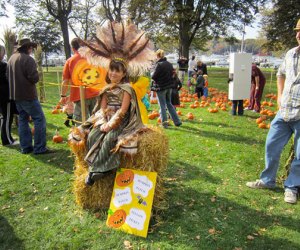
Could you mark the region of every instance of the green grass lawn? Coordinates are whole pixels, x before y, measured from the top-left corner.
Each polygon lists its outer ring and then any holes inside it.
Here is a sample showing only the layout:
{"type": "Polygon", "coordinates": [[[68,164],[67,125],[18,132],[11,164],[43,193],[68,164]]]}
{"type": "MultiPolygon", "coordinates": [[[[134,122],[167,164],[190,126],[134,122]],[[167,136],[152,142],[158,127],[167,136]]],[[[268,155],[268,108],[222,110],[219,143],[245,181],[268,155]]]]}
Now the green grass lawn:
{"type": "MultiPolygon", "coordinates": [[[[52,115],[51,110],[59,99],[58,86],[46,84],[47,101],[43,106],[47,121],[47,132],[48,146],[57,150],[55,154],[37,156],[20,154],[18,147],[0,147],[0,249],[125,249],[123,241],[128,240],[135,249],[300,249],[300,204],[290,205],[283,202],[283,191],[281,179],[278,177],[278,188],[274,190],[253,190],[246,187],[244,182],[257,179],[264,166],[264,146],[267,130],[259,129],[254,121],[259,115],[248,111],[241,117],[229,115],[229,111],[220,111],[214,114],[208,112],[206,108],[189,109],[181,108],[183,124],[180,128],[172,127],[165,131],[169,138],[170,156],[165,182],[168,208],[161,213],[159,224],[151,221],[148,237],[144,239],[109,229],[105,224],[107,211],[86,211],[77,206],[72,192],[73,172],[73,161],[67,143],[55,144],[51,140],[57,128],[66,140],[69,130],[64,124],[65,114],[52,115]],[[184,115],[191,111],[196,118],[192,121],[186,120],[184,115]]],[[[227,83],[228,69],[209,68],[209,86],[227,91],[227,83]]],[[[265,71],[267,82],[264,93],[276,93],[275,72],[265,71]]],[[[52,69],[45,73],[45,82],[57,83],[57,73],[52,69]]],[[[279,177],[286,173],[282,168],[288,156],[289,145],[283,153],[279,177]]],[[[14,126],[14,137],[17,138],[17,132],[14,126]]],[[[155,104],[151,109],[158,109],[155,104]]],[[[150,122],[156,125],[156,120],[150,122]]]]}

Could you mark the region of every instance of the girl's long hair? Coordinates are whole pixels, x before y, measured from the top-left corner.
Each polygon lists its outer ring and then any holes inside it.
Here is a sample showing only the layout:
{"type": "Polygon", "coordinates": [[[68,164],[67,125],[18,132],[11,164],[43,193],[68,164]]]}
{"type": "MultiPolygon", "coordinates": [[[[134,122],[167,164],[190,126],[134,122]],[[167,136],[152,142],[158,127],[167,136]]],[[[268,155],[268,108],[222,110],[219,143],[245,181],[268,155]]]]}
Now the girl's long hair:
{"type": "MultiPolygon", "coordinates": [[[[125,76],[121,79],[120,83],[123,83],[128,82],[128,78],[127,71],[125,64],[123,62],[119,61],[112,60],[109,65],[109,70],[117,70],[115,71],[126,73],[125,76]]],[[[105,79],[108,84],[112,83],[111,82],[111,81],[108,75],[108,71],[105,79]]]]}

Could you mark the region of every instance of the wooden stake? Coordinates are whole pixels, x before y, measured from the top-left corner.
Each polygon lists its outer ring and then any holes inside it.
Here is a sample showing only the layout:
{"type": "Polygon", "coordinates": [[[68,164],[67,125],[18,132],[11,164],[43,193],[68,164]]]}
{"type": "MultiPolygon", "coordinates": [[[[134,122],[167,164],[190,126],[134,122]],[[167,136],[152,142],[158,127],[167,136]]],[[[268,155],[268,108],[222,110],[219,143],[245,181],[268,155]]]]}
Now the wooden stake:
{"type": "Polygon", "coordinates": [[[80,98],[81,108],[81,112],[82,122],[85,122],[86,120],[86,109],[85,105],[86,107],[85,102],[85,88],[84,86],[80,86],[80,98]]]}

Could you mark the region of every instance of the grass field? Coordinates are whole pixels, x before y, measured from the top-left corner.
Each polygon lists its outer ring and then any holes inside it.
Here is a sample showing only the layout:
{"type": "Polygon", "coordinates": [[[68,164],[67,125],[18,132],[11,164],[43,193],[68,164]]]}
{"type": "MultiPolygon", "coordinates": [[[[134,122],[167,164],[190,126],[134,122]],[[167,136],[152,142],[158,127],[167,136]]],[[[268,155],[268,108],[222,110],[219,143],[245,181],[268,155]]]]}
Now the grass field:
{"type": "MultiPolygon", "coordinates": [[[[300,249],[300,204],[290,205],[283,201],[282,181],[278,177],[278,188],[274,190],[251,190],[244,185],[246,181],[257,179],[264,166],[264,146],[267,130],[259,129],[255,122],[258,114],[247,111],[243,117],[231,116],[228,111],[220,111],[214,114],[208,112],[206,108],[189,109],[191,108],[181,108],[183,124],[180,128],[172,127],[165,131],[169,139],[170,149],[170,157],[165,182],[168,208],[161,213],[159,225],[151,222],[148,237],[144,239],[109,229],[105,225],[106,211],[86,211],[77,206],[72,193],[73,171],[73,161],[67,143],[55,144],[51,140],[57,128],[66,140],[69,130],[64,124],[65,114],[52,115],[51,110],[59,98],[58,86],[48,84],[57,82],[57,72],[50,69],[45,75],[47,101],[43,106],[47,121],[47,132],[48,146],[58,151],[53,155],[21,155],[18,147],[0,147],[0,249],[125,249],[124,241],[129,241],[134,249],[287,249],[300,249]],[[189,112],[193,112],[195,119],[191,122],[184,117],[189,112]]],[[[208,68],[210,86],[227,92],[228,69],[208,68]]],[[[267,77],[267,83],[264,94],[276,92],[275,74],[270,71],[264,71],[267,77]]],[[[287,146],[283,154],[281,167],[278,176],[282,176],[285,172],[282,168],[288,156],[289,146],[287,146]]],[[[13,135],[17,139],[17,132],[14,125],[13,135]]],[[[153,105],[151,109],[157,109],[157,105],[153,105]]],[[[150,122],[156,125],[156,120],[150,122]]]]}

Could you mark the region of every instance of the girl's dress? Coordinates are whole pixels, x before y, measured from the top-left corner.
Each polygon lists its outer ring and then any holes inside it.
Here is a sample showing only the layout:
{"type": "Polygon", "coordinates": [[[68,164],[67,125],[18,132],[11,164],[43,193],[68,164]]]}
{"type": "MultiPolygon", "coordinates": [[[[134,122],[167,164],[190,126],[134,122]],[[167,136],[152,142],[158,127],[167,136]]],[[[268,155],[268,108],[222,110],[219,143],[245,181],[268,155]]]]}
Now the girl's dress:
{"type": "Polygon", "coordinates": [[[87,153],[85,160],[89,166],[89,172],[105,172],[119,167],[120,161],[120,154],[116,151],[120,150],[127,153],[136,153],[137,149],[137,134],[143,127],[139,109],[137,104],[137,100],[135,92],[129,84],[123,83],[124,84],[119,84],[114,87],[108,86],[103,89],[99,96],[99,101],[94,110],[95,113],[83,124],[80,126],[84,129],[90,129],[87,139],[87,153]],[[124,117],[120,121],[117,127],[107,132],[102,132],[100,129],[101,125],[110,121],[118,111],[119,113],[122,103],[125,91],[129,93],[131,97],[130,106],[124,117]],[[104,94],[106,95],[107,103],[107,107],[104,111],[100,105],[104,94]]]}

